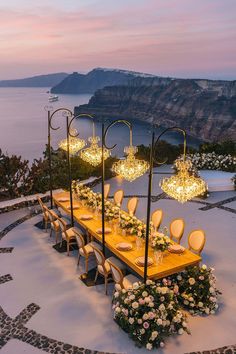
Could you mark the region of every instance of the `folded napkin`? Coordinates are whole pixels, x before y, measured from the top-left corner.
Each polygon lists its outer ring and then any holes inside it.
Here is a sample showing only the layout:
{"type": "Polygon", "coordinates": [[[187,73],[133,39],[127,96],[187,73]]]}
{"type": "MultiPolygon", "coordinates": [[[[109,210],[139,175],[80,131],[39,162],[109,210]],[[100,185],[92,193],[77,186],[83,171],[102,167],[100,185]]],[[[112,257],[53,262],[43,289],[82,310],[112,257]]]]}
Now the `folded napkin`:
{"type": "Polygon", "coordinates": [[[172,253],[183,253],[185,249],[184,247],[178,244],[173,244],[168,247],[168,251],[172,253]]]}
{"type": "MultiPolygon", "coordinates": [[[[76,210],[80,208],[78,204],[76,205],[73,204],[73,210],[76,210]]],[[[69,210],[71,210],[71,207],[72,206],[68,205],[65,207],[69,210]]]]}
{"type": "Polygon", "coordinates": [[[80,219],[83,220],[89,220],[93,219],[93,215],[91,214],[84,214],[80,216],[80,219]]]}
{"type": "MultiPolygon", "coordinates": [[[[139,266],[144,266],[145,262],[145,258],[146,257],[142,256],[140,257],[139,257],[135,259],[135,263],[139,266]]],[[[150,257],[148,257],[148,266],[152,265],[154,263],[152,258],[150,257]]]]}
{"type": "Polygon", "coordinates": [[[57,200],[60,202],[68,202],[70,199],[67,197],[62,197],[57,200]]]}
{"type": "MultiPolygon", "coordinates": [[[[111,233],[112,229],[108,227],[106,227],[104,231],[106,233],[104,234],[111,233]]],[[[102,234],[102,228],[99,228],[95,231],[99,234],[102,234]]]]}
{"type": "Polygon", "coordinates": [[[116,243],[116,247],[119,251],[120,250],[128,251],[132,249],[132,244],[124,242],[122,242],[117,244],[116,243]]]}

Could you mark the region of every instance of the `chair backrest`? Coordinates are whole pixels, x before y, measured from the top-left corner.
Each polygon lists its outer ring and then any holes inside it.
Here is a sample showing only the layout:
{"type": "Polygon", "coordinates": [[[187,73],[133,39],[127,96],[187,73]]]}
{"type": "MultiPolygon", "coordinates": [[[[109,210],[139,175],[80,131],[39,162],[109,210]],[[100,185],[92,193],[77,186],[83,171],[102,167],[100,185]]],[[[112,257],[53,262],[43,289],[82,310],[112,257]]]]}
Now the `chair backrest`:
{"type": "Polygon", "coordinates": [[[40,197],[38,196],[37,195],[37,199],[40,206],[43,212],[43,207],[44,205],[40,197]]]}
{"type": "Polygon", "coordinates": [[[54,211],[47,208],[47,211],[49,216],[50,222],[53,222],[58,219],[58,216],[54,211]]]}
{"type": "Polygon", "coordinates": [[[155,229],[156,232],[160,226],[160,225],[162,221],[163,215],[163,211],[160,209],[155,210],[152,214],[151,219],[151,220],[155,229]]]}
{"type": "Polygon", "coordinates": [[[175,239],[175,241],[179,244],[183,235],[184,231],[185,224],[183,219],[175,219],[171,221],[170,226],[170,239],[175,239]]]}
{"type": "Polygon", "coordinates": [[[49,217],[49,210],[46,205],[43,205],[42,208],[43,214],[45,219],[48,219],[49,217]]]}
{"type": "Polygon", "coordinates": [[[67,224],[66,223],[62,218],[58,218],[59,225],[61,230],[61,232],[66,233],[67,228],[67,224]]]}
{"type": "Polygon", "coordinates": [[[129,215],[131,216],[135,215],[135,214],[137,207],[138,203],[138,199],[137,197],[133,197],[129,199],[127,205],[129,215]]]}
{"type": "Polygon", "coordinates": [[[104,187],[104,198],[107,199],[109,195],[110,189],[110,184],[105,184],[104,187]]]}
{"type": "Polygon", "coordinates": [[[118,206],[121,206],[123,199],[124,195],[124,191],[121,189],[117,190],[114,194],[114,204],[118,206]]]}
{"type": "Polygon", "coordinates": [[[120,285],[121,287],[122,289],[123,287],[123,279],[124,277],[122,272],[120,268],[110,261],[107,262],[109,262],[112,275],[113,279],[115,283],[120,285]]]}
{"type": "Polygon", "coordinates": [[[79,248],[85,249],[84,248],[84,246],[85,244],[83,236],[81,234],[77,233],[76,236],[75,236],[78,247],[79,248]]]}
{"type": "Polygon", "coordinates": [[[200,255],[204,247],[206,239],[205,234],[203,230],[199,229],[200,230],[195,230],[191,231],[188,237],[188,240],[189,250],[193,251],[200,255]]]}
{"type": "Polygon", "coordinates": [[[104,266],[105,261],[105,257],[102,252],[102,251],[98,249],[98,248],[93,245],[92,246],[94,250],[95,257],[97,262],[97,266],[98,265],[104,266]]]}

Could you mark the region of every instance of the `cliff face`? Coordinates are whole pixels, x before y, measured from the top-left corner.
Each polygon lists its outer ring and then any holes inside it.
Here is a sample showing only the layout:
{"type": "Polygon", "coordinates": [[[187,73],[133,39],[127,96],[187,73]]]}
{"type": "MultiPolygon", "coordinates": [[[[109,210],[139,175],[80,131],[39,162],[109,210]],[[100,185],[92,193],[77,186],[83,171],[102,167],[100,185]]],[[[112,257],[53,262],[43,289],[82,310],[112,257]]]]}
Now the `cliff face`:
{"type": "Polygon", "coordinates": [[[93,93],[97,90],[102,88],[106,86],[121,85],[128,84],[130,80],[139,75],[152,77],[152,75],[144,74],[129,71],[114,69],[110,69],[98,68],[91,71],[85,75],[83,74],[79,74],[76,72],[70,75],[57,85],[51,88],[51,92],[54,93],[79,94],[88,93],[93,93]]]}
{"type": "Polygon", "coordinates": [[[224,81],[177,79],[162,78],[137,78],[125,85],[121,86],[106,87],[96,92],[87,105],[83,105],[76,108],[76,113],[83,112],[94,114],[101,117],[119,117],[137,119],[158,124],[167,127],[177,125],[185,129],[190,134],[198,138],[211,141],[215,140],[236,139],[236,81],[224,81]]]}

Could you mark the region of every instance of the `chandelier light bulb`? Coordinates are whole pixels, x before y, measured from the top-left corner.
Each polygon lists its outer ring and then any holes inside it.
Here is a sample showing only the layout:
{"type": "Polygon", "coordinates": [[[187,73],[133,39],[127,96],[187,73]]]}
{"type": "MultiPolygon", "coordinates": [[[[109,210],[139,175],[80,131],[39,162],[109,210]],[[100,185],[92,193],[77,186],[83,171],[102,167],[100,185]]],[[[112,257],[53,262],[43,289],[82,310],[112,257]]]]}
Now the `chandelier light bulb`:
{"type": "Polygon", "coordinates": [[[131,145],[126,147],[125,147],[124,151],[127,156],[125,159],[122,159],[114,163],[112,167],[112,171],[118,175],[126,180],[131,182],[141,176],[147,171],[149,167],[149,163],[143,160],[135,159],[135,155],[139,149],[135,146],[131,145]]]}
{"type": "MultiPolygon", "coordinates": [[[[80,156],[83,160],[89,163],[93,166],[95,167],[102,163],[102,147],[99,147],[98,144],[99,140],[100,142],[100,138],[97,136],[92,136],[94,137],[89,137],[88,140],[90,142],[90,146],[87,148],[81,151],[80,156]]],[[[110,152],[108,149],[104,148],[103,152],[104,160],[105,160],[110,156],[110,152]]]]}
{"type": "Polygon", "coordinates": [[[190,171],[192,166],[192,162],[188,160],[180,160],[176,162],[177,174],[169,178],[165,178],[161,180],[160,185],[161,189],[168,195],[181,203],[185,203],[185,202],[194,198],[201,195],[207,191],[207,186],[204,180],[199,177],[190,174],[189,170],[190,171]]]}
{"type": "MultiPolygon", "coordinates": [[[[79,138],[74,136],[78,133],[76,129],[72,129],[71,131],[71,135],[73,135],[73,136],[69,136],[69,151],[71,155],[72,155],[76,154],[79,150],[83,149],[86,145],[86,144],[85,140],[79,138]]],[[[67,139],[64,139],[60,141],[58,145],[61,150],[67,151],[68,147],[68,144],[67,139]]]]}

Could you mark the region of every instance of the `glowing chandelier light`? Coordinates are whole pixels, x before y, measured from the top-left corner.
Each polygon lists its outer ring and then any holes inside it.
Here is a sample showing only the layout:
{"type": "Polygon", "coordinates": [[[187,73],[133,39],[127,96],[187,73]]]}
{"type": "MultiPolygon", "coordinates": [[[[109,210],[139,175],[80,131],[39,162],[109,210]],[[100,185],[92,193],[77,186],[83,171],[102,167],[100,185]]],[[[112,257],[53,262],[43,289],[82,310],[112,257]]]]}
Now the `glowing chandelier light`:
{"type": "MultiPolygon", "coordinates": [[[[93,133],[93,136],[88,138],[88,142],[89,141],[91,145],[87,148],[81,151],[80,156],[83,160],[89,163],[93,166],[95,167],[102,163],[102,147],[99,147],[98,145],[98,141],[99,143],[100,139],[97,135],[96,137],[93,133]]],[[[103,153],[104,160],[105,160],[110,156],[110,152],[108,149],[104,148],[103,153]]]]}
{"type": "Polygon", "coordinates": [[[149,167],[149,163],[144,160],[140,160],[135,158],[135,154],[137,153],[138,149],[137,147],[132,145],[125,147],[124,151],[127,156],[126,158],[118,161],[114,163],[112,167],[112,171],[126,180],[131,182],[141,176],[147,171],[149,167]]]}
{"type": "Polygon", "coordinates": [[[192,165],[192,161],[184,159],[176,162],[176,167],[178,171],[176,175],[172,176],[169,178],[164,178],[160,183],[161,188],[166,194],[175,199],[181,203],[185,203],[185,202],[206,192],[207,188],[205,181],[200,178],[190,174],[189,170],[190,172],[192,165]]]}
{"type": "MultiPolygon", "coordinates": [[[[86,141],[77,137],[76,138],[77,131],[76,129],[72,129],[70,132],[71,135],[69,135],[69,151],[71,155],[72,155],[76,154],[79,150],[83,149],[86,145],[86,141]]],[[[67,151],[68,147],[68,143],[67,139],[64,139],[60,141],[58,145],[60,149],[62,149],[65,151],[67,151]]]]}

